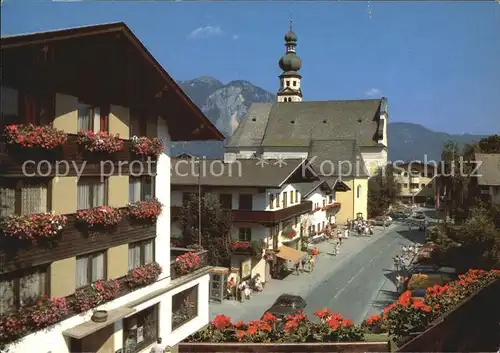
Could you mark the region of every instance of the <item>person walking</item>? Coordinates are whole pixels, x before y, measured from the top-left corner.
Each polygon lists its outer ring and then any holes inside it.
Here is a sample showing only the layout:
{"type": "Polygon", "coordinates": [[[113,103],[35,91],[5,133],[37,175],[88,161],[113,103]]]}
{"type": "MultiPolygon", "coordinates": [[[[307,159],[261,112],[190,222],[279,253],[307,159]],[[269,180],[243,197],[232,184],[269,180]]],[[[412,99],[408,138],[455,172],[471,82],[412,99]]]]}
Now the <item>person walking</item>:
{"type": "Polygon", "coordinates": [[[396,255],[393,259],[394,266],[394,270],[397,271],[399,270],[399,255],[396,255]]]}
{"type": "Polygon", "coordinates": [[[309,269],[310,271],[308,272],[312,273],[314,269],[315,265],[315,261],[314,256],[311,256],[309,260],[309,269]]]}
{"type": "Polygon", "coordinates": [[[408,247],[404,246],[402,248],[402,256],[403,258],[406,257],[407,253],[407,248],[408,247]]]}
{"type": "Polygon", "coordinates": [[[335,254],[338,255],[339,255],[340,251],[341,244],[339,243],[337,243],[335,249],[335,254]]]}
{"type": "Polygon", "coordinates": [[[347,227],[344,231],[344,238],[347,239],[348,239],[349,235],[349,230],[347,227]]]}
{"type": "Polygon", "coordinates": [[[319,254],[319,251],[317,247],[315,247],[312,252],[313,257],[315,262],[317,262],[317,258],[319,254]]]}
{"type": "Polygon", "coordinates": [[[300,260],[296,262],[295,265],[295,270],[297,277],[299,274],[300,260]]]}

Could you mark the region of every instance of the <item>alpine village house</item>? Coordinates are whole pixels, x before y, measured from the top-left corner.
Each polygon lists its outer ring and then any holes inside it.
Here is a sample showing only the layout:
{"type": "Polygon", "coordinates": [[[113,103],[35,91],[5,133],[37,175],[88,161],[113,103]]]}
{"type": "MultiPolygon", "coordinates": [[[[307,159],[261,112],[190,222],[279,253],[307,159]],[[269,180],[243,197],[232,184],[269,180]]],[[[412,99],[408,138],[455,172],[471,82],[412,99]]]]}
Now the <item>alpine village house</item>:
{"type": "MultiPolygon", "coordinates": [[[[261,163],[254,159],[242,159],[227,163],[222,160],[212,159],[192,159],[188,157],[172,159],[172,191],[171,195],[172,221],[172,242],[183,236],[178,217],[183,206],[192,194],[209,194],[217,199],[222,209],[230,210],[232,239],[231,252],[231,268],[223,272],[237,284],[259,274],[263,282],[267,282],[271,277],[277,278],[284,260],[295,262],[304,256],[302,250],[307,249],[308,242],[323,236],[330,224],[335,223],[335,214],[339,209],[339,204],[335,202],[335,190],[344,192],[349,189],[340,180],[332,189],[326,181],[319,180],[312,169],[306,167],[307,161],[302,159],[289,159],[282,163],[272,162],[261,163]],[[213,173],[203,172],[209,170],[213,173]]],[[[214,287],[214,296],[210,290],[212,300],[220,300],[218,292],[214,287]]]]}
{"type": "Polygon", "coordinates": [[[387,165],[387,131],[388,109],[387,99],[348,100],[330,101],[303,101],[300,70],[303,61],[296,55],[297,37],[290,25],[290,31],[284,36],[286,53],[278,62],[282,72],[280,76],[280,86],[277,93],[277,103],[254,103],[250,106],[246,115],[226,144],[225,149],[225,160],[232,160],[246,158],[277,159],[308,159],[320,178],[328,182],[332,188],[339,179],[350,189],[346,192],[339,193],[337,201],[342,205],[336,217],[339,223],[360,216],[367,219],[368,179],[378,168],[387,165]]]}
{"type": "Polygon", "coordinates": [[[208,298],[209,278],[206,253],[170,248],[170,158],[161,147],[171,141],[222,140],[223,136],[197,108],[123,22],[1,38],[2,64],[1,119],[2,137],[0,193],[1,216],[0,279],[0,349],[15,353],[123,352],[127,353],[148,352],[159,336],[168,345],[174,345],[209,323],[208,298]]]}

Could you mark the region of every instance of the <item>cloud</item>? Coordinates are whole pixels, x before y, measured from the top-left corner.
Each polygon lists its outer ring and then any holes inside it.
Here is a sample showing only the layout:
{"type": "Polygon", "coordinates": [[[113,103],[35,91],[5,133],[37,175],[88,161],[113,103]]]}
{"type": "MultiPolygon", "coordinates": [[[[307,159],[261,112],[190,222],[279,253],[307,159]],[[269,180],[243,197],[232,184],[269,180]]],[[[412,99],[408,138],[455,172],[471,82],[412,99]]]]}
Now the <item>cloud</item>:
{"type": "Polygon", "coordinates": [[[224,33],[223,32],[220,27],[221,26],[207,26],[203,27],[200,27],[194,30],[190,33],[188,37],[191,39],[203,39],[216,36],[220,36],[224,33]]]}
{"type": "Polygon", "coordinates": [[[369,89],[366,93],[365,91],[365,95],[370,97],[374,96],[378,96],[381,95],[382,91],[380,89],[376,88],[373,88],[369,89]]]}

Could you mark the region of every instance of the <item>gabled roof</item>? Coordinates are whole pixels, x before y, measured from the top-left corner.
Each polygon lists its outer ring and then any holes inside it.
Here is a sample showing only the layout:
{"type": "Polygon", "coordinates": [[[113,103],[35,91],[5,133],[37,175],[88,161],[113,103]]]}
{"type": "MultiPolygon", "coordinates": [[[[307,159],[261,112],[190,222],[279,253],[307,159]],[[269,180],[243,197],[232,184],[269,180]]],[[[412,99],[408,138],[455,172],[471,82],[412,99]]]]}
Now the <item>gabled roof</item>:
{"type": "MultiPolygon", "coordinates": [[[[258,159],[239,159],[231,163],[226,163],[221,159],[203,159],[201,163],[201,175],[198,176],[199,166],[193,161],[182,159],[172,159],[171,164],[172,169],[171,176],[171,185],[197,185],[199,184],[209,186],[244,187],[269,188],[281,188],[294,174],[302,175],[301,168],[306,162],[300,159],[287,159],[282,165],[273,160],[266,161],[265,163],[258,159]]],[[[313,180],[318,179],[311,175],[311,177],[301,178],[304,180],[313,180]]]]}
{"type": "Polygon", "coordinates": [[[332,190],[330,186],[327,182],[326,180],[316,180],[318,181],[314,181],[305,183],[299,183],[295,184],[296,188],[296,189],[300,194],[303,199],[307,198],[308,197],[319,188],[321,187],[326,189],[329,194],[332,190]]]}
{"type": "Polygon", "coordinates": [[[252,110],[253,104],[250,108],[248,113],[238,127],[227,145],[229,147],[247,147],[250,140],[253,146],[257,146],[257,139],[261,136],[260,147],[300,146],[309,145],[312,140],[329,140],[348,139],[355,140],[359,146],[372,146],[377,144],[380,131],[380,109],[384,99],[371,99],[369,100],[312,101],[289,103],[276,103],[270,108],[268,103],[265,109],[252,110]],[[255,124],[250,123],[257,118],[259,124],[265,124],[265,131],[262,133],[262,126],[255,132],[253,128],[255,124]]]}
{"type": "Polygon", "coordinates": [[[46,45],[51,42],[73,40],[79,38],[109,34],[122,34],[146,61],[157,73],[162,78],[165,83],[166,87],[172,88],[177,97],[192,113],[197,119],[198,131],[206,131],[203,136],[218,140],[224,140],[223,135],[188,97],[148,50],[124,22],[117,22],[111,23],[87,26],[48,31],[17,35],[5,36],[1,38],[0,47],[3,55],[4,50],[13,49],[25,46],[38,45],[46,45]]]}
{"type": "Polygon", "coordinates": [[[228,140],[226,147],[259,147],[263,138],[271,109],[274,105],[271,103],[253,103],[249,108],[245,117],[241,122],[233,134],[228,140]]]}
{"type": "Polygon", "coordinates": [[[500,186],[500,153],[494,154],[487,154],[475,153],[475,160],[480,161],[480,165],[478,171],[476,172],[478,185],[483,186],[500,186]]]}
{"type": "Polygon", "coordinates": [[[311,163],[317,174],[323,177],[336,177],[341,179],[343,177],[368,177],[369,173],[365,164],[355,140],[316,140],[311,143],[308,159],[312,162],[311,163]]]}

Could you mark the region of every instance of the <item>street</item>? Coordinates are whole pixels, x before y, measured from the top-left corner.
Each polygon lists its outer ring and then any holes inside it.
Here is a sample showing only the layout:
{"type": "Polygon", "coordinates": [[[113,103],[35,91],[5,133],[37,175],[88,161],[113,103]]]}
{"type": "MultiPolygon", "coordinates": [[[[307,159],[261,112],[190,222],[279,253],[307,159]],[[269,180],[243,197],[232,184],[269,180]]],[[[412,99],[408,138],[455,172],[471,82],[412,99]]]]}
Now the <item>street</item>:
{"type": "Polygon", "coordinates": [[[210,314],[212,318],[218,314],[224,314],[232,317],[233,321],[243,320],[247,321],[259,319],[262,315],[272,304],[279,295],[286,293],[302,296],[308,304],[305,310],[308,315],[312,317],[314,311],[327,307],[334,311],[344,315],[355,323],[359,323],[370,315],[380,312],[397,297],[394,279],[392,258],[400,253],[402,246],[423,241],[424,233],[414,229],[410,232],[407,225],[403,223],[396,222],[385,230],[378,226],[373,237],[361,237],[351,236],[342,246],[340,255],[336,256],[331,255],[333,245],[327,241],[318,245],[320,255],[313,273],[292,274],[282,280],[272,280],[267,283],[263,292],[253,295],[251,299],[242,303],[234,301],[225,301],[221,303],[210,303],[210,314]]]}

